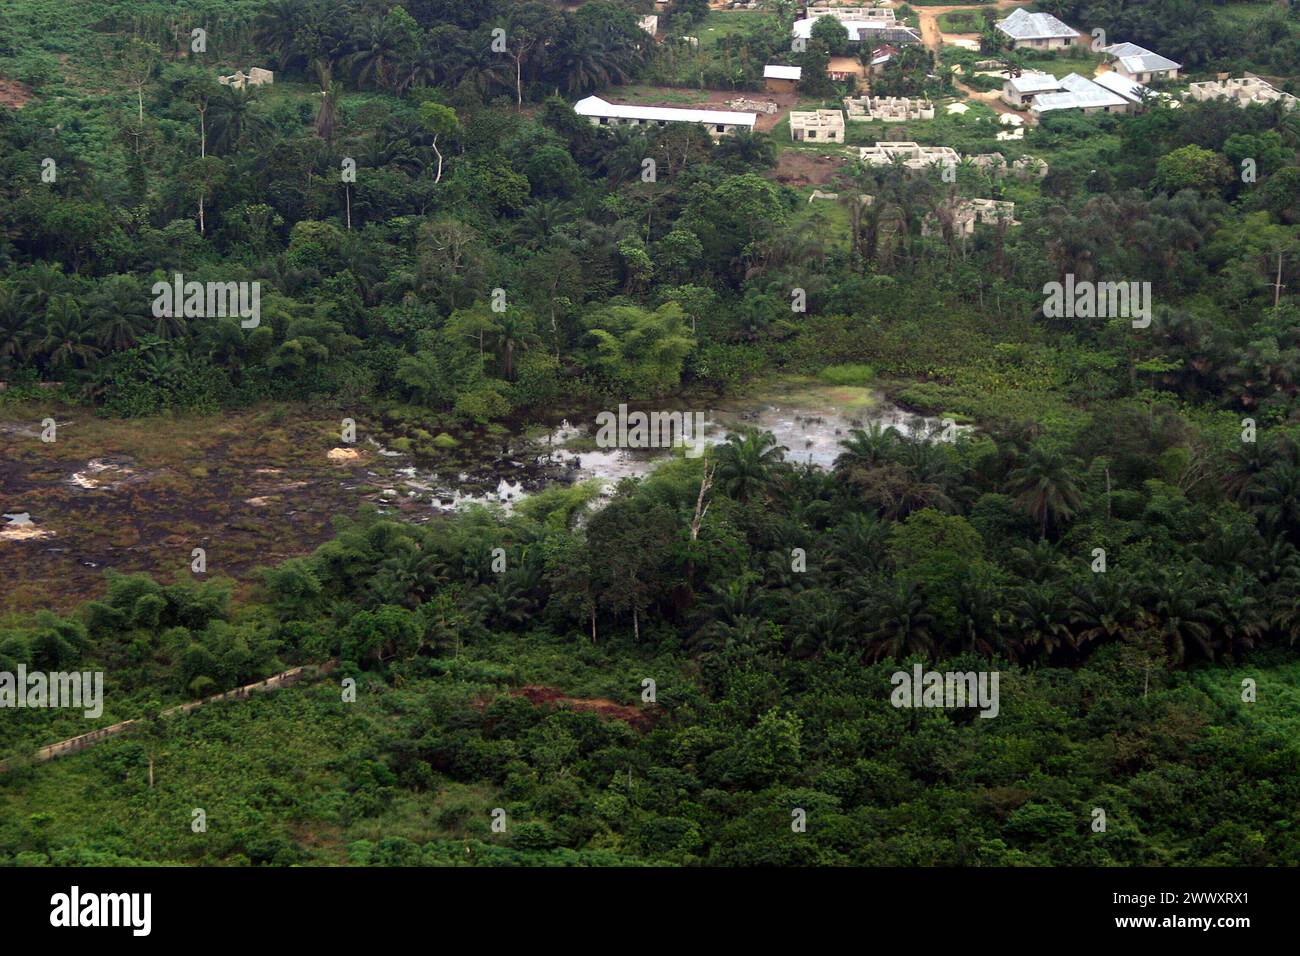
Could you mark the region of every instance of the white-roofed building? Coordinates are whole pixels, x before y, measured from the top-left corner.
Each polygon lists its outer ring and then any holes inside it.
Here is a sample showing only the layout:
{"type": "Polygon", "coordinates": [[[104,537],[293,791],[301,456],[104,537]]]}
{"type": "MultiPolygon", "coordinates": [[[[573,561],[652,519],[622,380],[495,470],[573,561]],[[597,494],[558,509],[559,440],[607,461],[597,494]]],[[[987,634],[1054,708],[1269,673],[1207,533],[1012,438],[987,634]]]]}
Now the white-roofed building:
{"type": "MultiPolygon", "coordinates": [[[[918,44],[922,42],[920,34],[914,29],[892,19],[879,19],[863,20],[834,18],[846,29],[848,41],[852,43],[866,42],[872,44],[884,43],[903,44],[918,44]]],[[[797,39],[807,40],[811,38],[813,28],[819,18],[809,18],[794,21],[792,28],[792,36],[797,39]]]]}
{"type": "Polygon", "coordinates": [[[894,21],[896,17],[895,12],[892,8],[884,7],[856,6],[839,6],[818,4],[808,6],[805,14],[807,18],[814,20],[824,16],[828,16],[841,20],[849,20],[862,21],[875,20],[894,21]]]}
{"type": "Polygon", "coordinates": [[[1009,105],[1022,109],[1028,107],[1035,96],[1042,93],[1057,92],[1062,89],[1060,81],[1053,74],[1038,72],[1026,72],[1010,78],[1004,83],[1001,99],[1009,105]]]}
{"type": "Polygon", "coordinates": [[[1038,116],[1048,112],[1062,110],[1079,110],[1085,113],[1105,112],[1110,113],[1124,113],[1132,111],[1134,104],[1124,97],[1078,74],[1072,73],[1061,79],[1062,90],[1058,92],[1041,93],[1033,97],[1030,107],[1031,114],[1038,116]]]}
{"type": "Polygon", "coordinates": [[[1134,105],[1139,106],[1143,105],[1151,94],[1140,82],[1122,75],[1114,71],[1109,71],[1097,75],[1093,78],[1092,82],[1124,98],[1134,105]]]}
{"type": "Polygon", "coordinates": [[[1105,47],[1103,51],[1113,59],[1113,69],[1121,75],[1142,84],[1153,81],[1177,79],[1181,64],[1134,44],[1126,42],[1105,47]]]}
{"type": "Polygon", "coordinates": [[[779,93],[794,92],[802,76],[802,68],[797,66],[775,65],[768,64],[764,69],[764,76],[765,88],[768,92],[779,93]]]}
{"type": "Polygon", "coordinates": [[[996,29],[1004,35],[1012,49],[1024,48],[1045,50],[1066,48],[1075,43],[1079,35],[1077,31],[1049,13],[1030,13],[1023,8],[1017,8],[1007,17],[995,23],[996,29]]]}
{"type": "Polygon", "coordinates": [[[672,123],[691,123],[703,126],[714,137],[730,134],[738,130],[753,130],[757,119],[756,113],[700,109],[689,109],[613,104],[593,95],[576,103],[573,108],[578,115],[587,117],[593,125],[608,126],[652,126],[665,127],[672,123]]]}

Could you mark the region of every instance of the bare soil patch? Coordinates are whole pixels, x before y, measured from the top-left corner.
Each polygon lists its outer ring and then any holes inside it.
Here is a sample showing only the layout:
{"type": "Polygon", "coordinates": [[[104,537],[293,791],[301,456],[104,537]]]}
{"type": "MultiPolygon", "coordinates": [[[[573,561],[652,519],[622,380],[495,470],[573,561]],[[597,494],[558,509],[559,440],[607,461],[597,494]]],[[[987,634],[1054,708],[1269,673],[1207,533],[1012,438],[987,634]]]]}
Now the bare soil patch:
{"type": "Polygon", "coordinates": [[[20,109],[33,98],[30,88],[20,82],[3,78],[0,78],[0,107],[15,109],[20,109]]]}
{"type": "Polygon", "coordinates": [[[514,697],[523,697],[536,706],[549,706],[567,708],[577,711],[594,713],[603,718],[620,720],[640,730],[649,729],[653,724],[653,719],[650,714],[636,707],[619,704],[611,700],[600,698],[578,698],[567,696],[557,689],[541,685],[527,685],[509,693],[514,697]]]}
{"type": "Polygon", "coordinates": [[[773,176],[780,183],[791,186],[828,185],[848,166],[850,157],[846,153],[836,154],[824,154],[808,150],[786,149],[781,152],[773,176]]]}

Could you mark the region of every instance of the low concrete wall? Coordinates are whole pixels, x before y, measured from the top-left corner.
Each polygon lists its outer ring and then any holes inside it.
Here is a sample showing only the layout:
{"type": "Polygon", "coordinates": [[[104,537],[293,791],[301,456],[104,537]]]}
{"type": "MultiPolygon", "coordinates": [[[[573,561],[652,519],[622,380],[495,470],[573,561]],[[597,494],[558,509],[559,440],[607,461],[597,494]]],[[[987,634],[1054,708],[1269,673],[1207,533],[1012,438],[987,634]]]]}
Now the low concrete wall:
{"type": "MultiPolygon", "coordinates": [[[[188,713],[206,704],[227,699],[247,699],[252,693],[270,691],[294,685],[306,678],[328,674],[336,667],[337,661],[332,660],[320,665],[303,665],[277,674],[263,680],[202,699],[166,709],[159,716],[169,716],[188,713]]],[[[37,763],[78,752],[106,739],[116,736],[140,724],[141,719],[130,719],[40,748],[33,755],[37,763]]],[[[0,774],[8,770],[10,761],[0,761],[0,774]]]]}

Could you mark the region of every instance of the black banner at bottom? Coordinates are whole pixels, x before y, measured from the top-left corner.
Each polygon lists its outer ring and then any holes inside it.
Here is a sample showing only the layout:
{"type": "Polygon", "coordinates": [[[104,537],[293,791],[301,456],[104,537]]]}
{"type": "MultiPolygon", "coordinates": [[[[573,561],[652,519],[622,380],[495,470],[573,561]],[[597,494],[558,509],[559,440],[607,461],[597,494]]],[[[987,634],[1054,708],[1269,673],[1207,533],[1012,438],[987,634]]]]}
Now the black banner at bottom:
{"type": "Polygon", "coordinates": [[[1229,943],[1244,933],[1281,930],[1292,921],[1294,872],[1256,869],[832,869],[808,870],[639,869],[273,869],[0,869],[0,909],[8,941],[48,934],[111,937],[122,943],[246,939],[374,943],[377,933],[461,929],[524,942],[567,939],[670,938],[689,923],[695,941],[714,935],[730,945],[750,940],[771,945],[783,931],[821,938],[837,930],[873,940],[942,941],[954,933],[967,940],[1005,941],[1110,937],[1186,939],[1193,935],[1229,943]]]}

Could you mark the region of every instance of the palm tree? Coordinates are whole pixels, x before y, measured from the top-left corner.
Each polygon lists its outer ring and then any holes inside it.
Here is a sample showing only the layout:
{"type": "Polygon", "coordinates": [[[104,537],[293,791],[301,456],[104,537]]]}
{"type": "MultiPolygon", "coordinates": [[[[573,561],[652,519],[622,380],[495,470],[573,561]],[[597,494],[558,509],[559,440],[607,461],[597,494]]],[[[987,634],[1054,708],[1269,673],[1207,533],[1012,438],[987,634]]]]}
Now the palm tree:
{"type": "Polygon", "coordinates": [[[287,69],[294,60],[300,58],[296,43],[296,37],[304,19],[304,5],[301,0],[269,0],[256,17],[254,28],[254,38],[259,46],[272,54],[280,69],[287,69]]]}
{"type": "Polygon", "coordinates": [[[766,486],[771,477],[772,469],[784,461],[786,447],[778,446],[773,433],[747,427],[735,433],[728,434],[726,442],[716,449],[719,487],[729,496],[740,501],[747,501],[766,486]]]}
{"type": "Polygon", "coordinates": [[[1276,461],[1250,481],[1246,494],[1253,508],[1263,519],[1266,526],[1273,531],[1284,533],[1293,540],[1300,529],[1300,464],[1290,460],[1284,459],[1276,461]]]}
{"type": "Polygon", "coordinates": [[[371,83],[381,89],[394,89],[399,64],[403,57],[402,38],[396,31],[388,18],[373,17],[363,24],[357,42],[357,48],[349,60],[359,84],[371,83]]]}
{"type": "Polygon", "coordinates": [[[992,656],[1004,650],[1004,639],[1005,621],[1001,596],[989,581],[967,578],[958,583],[957,606],[957,632],[960,651],[992,656]]]}
{"type": "Polygon", "coordinates": [[[764,628],[761,593],[753,589],[754,577],[743,575],[721,586],[710,586],[711,601],[704,611],[707,621],[697,632],[693,640],[694,646],[701,651],[716,651],[737,647],[752,646],[761,635],[764,628]]]}
{"type": "Polygon", "coordinates": [[[68,286],[68,278],[64,275],[62,263],[51,263],[41,260],[18,274],[17,284],[20,305],[28,314],[43,313],[50,299],[57,293],[62,291],[68,286]]]}
{"type": "Polygon", "coordinates": [[[604,87],[625,82],[629,75],[620,58],[612,53],[602,42],[588,33],[579,32],[557,52],[554,58],[557,70],[564,78],[565,91],[573,96],[580,96],[604,87]]]}
{"type": "Polygon", "coordinates": [[[269,127],[264,118],[251,109],[257,95],[250,90],[239,90],[229,86],[221,86],[208,105],[208,130],[209,142],[214,152],[220,155],[232,152],[247,141],[253,141],[269,127]]]}
{"type": "Polygon", "coordinates": [[[831,530],[829,537],[829,555],[826,562],[827,569],[833,573],[848,578],[861,576],[878,570],[885,554],[891,525],[880,520],[874,512],[854,512],[848,513],[845,519],[831,530]]]}
{"type": "Polygon", "coordinates": [[[321,89],[320,95],[321,99],[314,125],[317,135],[327,144],[332,144],[336,126],[339,102],[343,93],[342,83],[330,80],[328,71],[321,71],[321,89]]]}
{"type": "Polygon", "coordinates": [[[1076,630],[1076,640],[1080,644],[1096,641],[1110,641],[1122,638],[1135,628],[1139,612],[1135,600],[1135,590],[1130,581],[1112,570],[1103,574],[1095,574],[1085,581],[1074,585],[1068,606],[1070,623],[1076,630]]]}
{"type": "Polygon", "coordinates": [[[83,315],[77,302],[69,294],[55,296],[49,303],[45,316],[47,332],[39,347],[51,370],[57,371],[69,367],[83,367],[101,354],[101,350],[95,343],[96,338],[92,327],[83,315]]]}
{"type": "Polygon", "coordinates": [[[525,248],[537,248],[547,245],[557,227],[563,224],[574,221],[577,216],[577,209],[573,204],[557,198],[547,198],[533,203],[522,211],[515,227],[518,243],[525,248]]]}
{"type": "Polygon", "coordinates": [[[33,325],[25,310],[21,306],[19,293],[12,284],[0,283],[0,368],[14,367],[24,360],[35,340],[33,325]]]}
{"type": "Polygon", "coordinates": [[[1064,646],[1074,647],[1074,639],[1063,617],[1064,607],[1054,586],[1046,584],[1028,584],[1018,589],[1011,603],[1011,609],[1022,648],[1042,648],[1048,657],[1064,646]]]}
{"type": "Polygon", "coordinates": [[[873,422],[865,429],[855,428],[850,431],[850,437],[839,443],[844,450],[835,460],[833,467],[835,471],[853,468],[873,468],[892,460],[901,435],[897,429],[892,426],[884,426],[878,422],[873,422]]]}
{"type": "Polygon", "coordinates": [[[743,130],[722,139],[715,149],[715,157],[719,164],[724,166],[748,171],[772,167],[776,160],[775,146],[770,135],[743,130]]]}
{"type": "Polygon", "coordinates": [[[1169,575],[1150,589],[1145,602],[1149,609],[1149,623],[1152,631],[1162,639],[1173,662],[1178,665],[1186,660],[1189,645],[1199,648],[1205,657],[1213,659],[1216,646],[1214,634],[1222,619],[1206,590],[1203,582],[1188,580],[1182,576],[1169,575]]]}
{"type": "Polygon", "coordinates": [[[541,341],[534,331],[532,318],[517,312],[505,312],[498,321],[498,329],[495,334],[497,348],[499,352],[503,373],[507,381],[513,381],[515,376],[515,355],[538,345],[541,341]]]}
{"type": "Polygon", "coordinates": [[[935,619],[929,608],[919,582],[895,581],[892,586],[876,593],[875,598],[867,608],[864,641],[866,659],[874,661],[887,657],[898,659],[913,653],[933,654],[935,648],[934,629],[935,619]]]}
{"type": "Polygon", "coordinates": [[[93,324],[98,330],[98,344],[107,351],[118,351],[130,348],[136,344],[140,331],[147,326],[146,298],[139,282],[132,277],[124,276],[112,276],[105,280],[88,301],[86,310],[93,324]]]}
{"type": "Polygon", "coordinates": [[[1073,478],[1077,463],[1067,457],[1058,449],[1040,441],[1031,446],[1023,464],[1007,476],[1007,487],[1021,509],[1039,523],[1041,536],[1046,537],[1049,527],[1068,521],[1078,510],[1082,501],[1082,495],[1073,478]]]}
{"type": "Polygon", "coordinates": [[[1224,650],[1231,653],[1239,649],[1247,650],[1253,647],[1268,625],[1268,620],[1257,596],[1259,585],[1258,579],[1238,566],[1218,591],[1214,601],[1215,612],[1220,622],[1220,628],[1224,636],[1224,650]]]}
{"type": "Polygon", "coordinates": [[[439,83],[444,66],[441,54],[435,46],[426,41],[421,43],[401,65],[398,77],[397,91],[400,95],[411,89],[420,89],[435,86],[439,83]]]}

